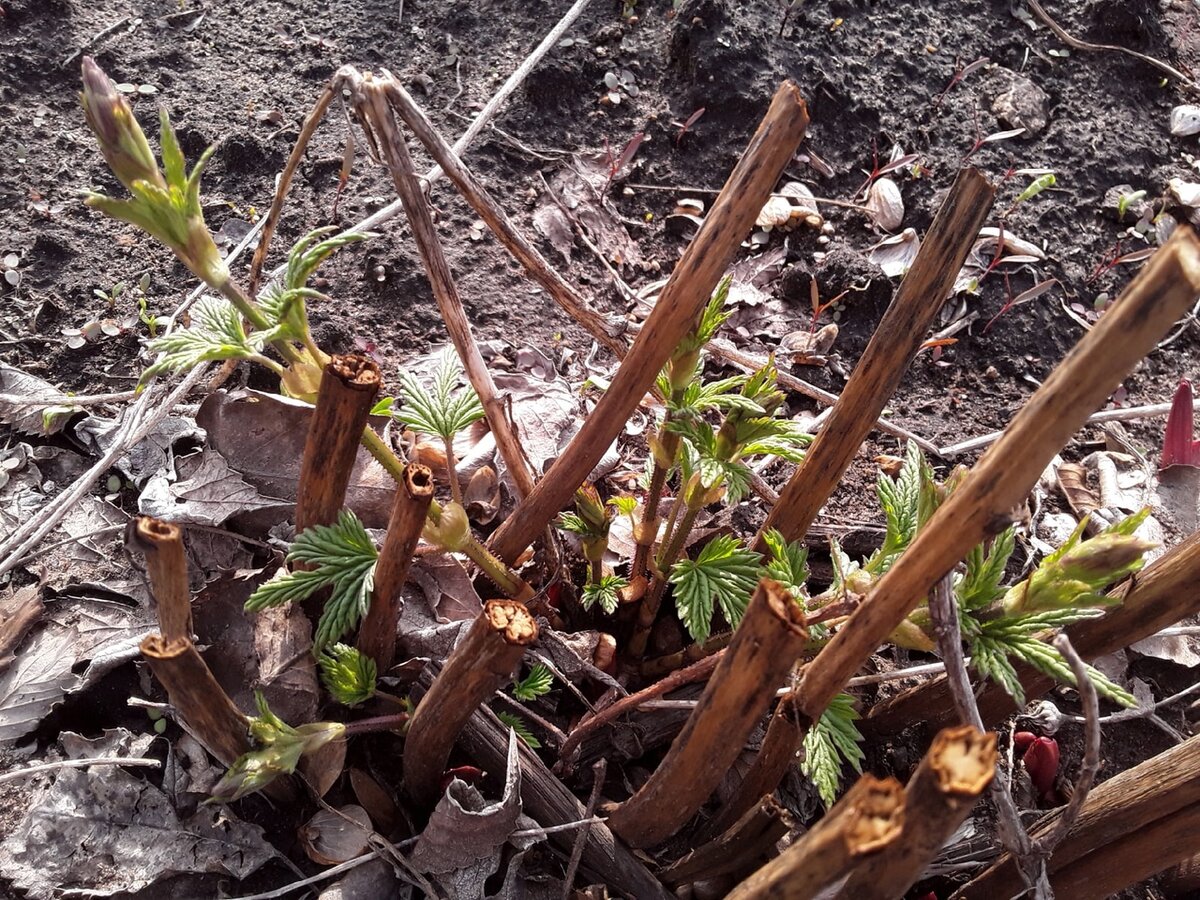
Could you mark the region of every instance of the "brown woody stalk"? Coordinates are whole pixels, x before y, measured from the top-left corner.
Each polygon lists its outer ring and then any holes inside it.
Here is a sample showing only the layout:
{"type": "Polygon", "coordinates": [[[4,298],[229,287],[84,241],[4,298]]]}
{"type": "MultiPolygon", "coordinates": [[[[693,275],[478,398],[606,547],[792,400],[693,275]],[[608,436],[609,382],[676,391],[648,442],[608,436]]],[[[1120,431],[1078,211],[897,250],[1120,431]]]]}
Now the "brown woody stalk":
{"type": "Polygon", "coordinates": [[[782,775],[793,761],[804,735],[805,727],[798,717],[794,692],[788,692],[779,700],[769,722],[764,740],[754,761],[725,804],[700,834],[702,838],[717,834],[728,828],[760,799],[773,793],[782,775]]]}
{"type": "Polygon", "coordinates": [[[805,133],[809,117],[797,86],[787,80],[780,86],[767,113],[695,238],[686,250],[610,386],[581,429],[532,494],[525,499],[492,538],[491,545],[497,556],[511,564],[567,503],[587,473],[591,471],[619,433],[677,346],[694,324],[805,133]]]}
{"type": "Polygon", "coordinates": [[[995,190],[974,167],[960,170],[895,297],[880,322],[827,420],[773,507],[757,536],[754,549],[766,553],[765,530],[776,527],[788,541],[801,539],[832,492],[899,385],[908,366],[921,347],[929,327],[953,287],[956,278],[989,213],[995,190]]]}
{"type": "Polygon", "coordinates": [[[392,664],[396,642],[396,631],[401,608],[401,594],[426,518],[433,496],[433,478],[431,470],[423,465],[411,463],[405,466],[403,479],[396,490],[386,535],[375,570],[374,583],[369,609],[360,628],[357,644],[358,649],[373,659],[380,674],[386,672],[392,664]]]}
{"type": "Polygon", "coordinates": [[[386,72],[378,80],[368,73],[360,81],[361,100],[357,103],[358,111],[370,128],[368,132],[389,171],[402,203],[447,331],[463,365],[471,385],[481,401],[489,428],[494,436],[500,455],[513,478],[519,495],[523,497],[533,490],[533,476],[494,382],[478,348],[435,228],[430,210],[414,168],[407,144],[394,119],[388,101],[388,86],[395,78],[386,72]]]}
{"type": "Polygon", "coordinates": [[[1049,461],[1176,320],[1186,312],[1200,293],[1200,242],[1190,228],[1183,227],[1160,248],[1097,325],[1089,331],[1022,408],[999,441],[993,445],[919,534],[808,668],[799,689],[800,712],[811,721],[817,718],[860,666],[928,592],[931,586],[986,537],[998,533],[1011,519],[1011,512],[1031,489],[1049,461]]]}
{"type": "Polygon", "coordinates": [[[342,507],[361,439],[381,384],[380,369],[374,361],[358,355],[337,355],[326,364],[321,377],[317,400],[306,440],[299,479],[296,513],[296,534],[314,525],[328,525],[335,521],[342,507]]]}
{"type": "Polygon", "coordinates": [[[595,338],[619,358],[625,355],[627,347],[620,335],[621,323],[611,323],[590,307],[574,288],[561,277],[517,229],[506,214],[438,132],[425,114],[398,80],[393,79],[386,84],[387,95],[394,109],[454,185],[502,244],[548,294],[595,338]]]}
{"type": "Polygon", "coordinates": [[[224,765],[229,766],[240,756],[250,750],[247,719],[237,708],[216,680],[189,638],[167,640],[162,636],[152,633],[141,642],[140,649],[156,678],[166,689],[170,703],[201,743],[224,765]]]}
{"type": "Polygon", "coordinates": [[[887,900],[902,896],[920,877],[928,864],[967,817],[992,780],[996,762],[996,739],[994,734],[980,732],[969,725],[942,730],[937,736],[905,789],[904,827],[900,838],[856,869],[837,896],[841,900],[887,900]]]}
{"type": "Polygon", "coordinates": [[[802,611],[782,586],[764,577],[759,584],[730,645],[724,653],[699,702],[660,765],[634,796],[620,805],[610,816],[610,827],[633,847],[650,847],[668,838],[700,808],[727,772],[808,638],[802,611]]]}
{"type": "Polygon", "coordinates": [[[795,824],[787,811],[773,797],[765,796],[727,831],[714,840],[697,848],[664,870],[660,876],[664,882],[673,886],[715,878],[722,875],[738,876],[758,868],[764,858],[770,854],[778,840],[794,828],[795,824]]]}
{"type": "Polygon", "coordinates": [[[144,554],[162,639],[168,643],[182,639],[190,639],[193,633],[191,603],[186,559],[181,529],[176,525],[146,516],[136,518],[128,542],[144,554]]]}
{"type": "Polygon", "coordinates": [[[405,789],[414,800],[431,808],[440,795],[440,782],[452,748],[464,726],[478,707],[510,679],[526,648],[536,640],[539,631],[536,623],[523,604],[508,600],[493,600],[488,602],[449,657],[440,673],[413,713],[405,743],[403,772],[405,789]]]}
{"type": "MultiPolygon", "coordinates": [[[[1084,659],[1095,659],[1150,636],[1190,615],[1200,612],[1200,592],[1193,589],[1200,580],[1200,532],[1190,536],[1108,595],[1121,601],[1102,617],[1077,623],[1065,629],[1071,644],[1084,659]]],[[[952,721],[955,715],[946,676],[940,676],[872,708],[862,724],[864,735],[889,735],[917,723],[939,727],[952,721]]],[[[986,727],[995,724],[1018,710],[1014,701],[1002,687],[991,682],[977,697],[980,714],[986,727]]],[[[1016,671],[1027,698],[1037,698],[1051,689],[1055,681],[1024,663],[1016,662],[1016,671]]]]}
{"type": "Polygon", "coordinates": [[[727,895],[727,900],[810,900],[873,854],[882,851],[900,837],[905,821],[904,790],[895,778],[880,780],[868,774],[863,776],[846,794],[811,830],[774,860],[749,877],[727,895]]]}
{"type": "MultiPolygon", "coordinates": [[[[1196,736],[1112,778],[1092,790],[1074,826],[1046,863],[1053,883],[1057,889],[1056,877],[1066,869],[1099,854],[1107,859],[1108,866],[1125,870],[1128,841],[1164,820],[1172,820],[1185,810],[1200,808],[1200,736],[1196,736]],[[1113,866],[1113,853],[1120,853],[1121,866],[1113,866]],[[1111,852],[1101,852],[1104,847],[1111,847],[1111,852]]],[[[1024,882],[1011,856],[1005,855],[958,892],[956,898],[971,900],[1011,895],[1024,889],[1024,882]]],[[[1036,841],[1053,832],[1061,814],[1061,809],[1042,818],[1029,834],[1036,841]]],[[[1190,850],[1165,862],[1149,875],[1196,851],[1194,842],[1190,850]]],[[[1141,879],[1133,878],[1129,882],[1121,881],[1118,887],[1141,879]]],[[[1093,896],[1103,896],[1108,892],[1098,892],[1093,896]]]]}

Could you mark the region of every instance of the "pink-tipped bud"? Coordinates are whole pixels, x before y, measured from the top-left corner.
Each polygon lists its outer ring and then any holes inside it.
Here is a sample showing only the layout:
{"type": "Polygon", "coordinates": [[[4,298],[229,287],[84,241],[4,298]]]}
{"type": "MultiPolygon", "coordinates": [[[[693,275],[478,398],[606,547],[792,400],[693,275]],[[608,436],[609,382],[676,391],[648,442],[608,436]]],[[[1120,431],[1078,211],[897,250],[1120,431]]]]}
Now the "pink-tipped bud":
{"type": "Polygon", "coordinates": [[[1194,397],[1191,382],[1185,379],[1181,381],[1175,393],[1164,436],[1163,448],[1160,463],[1160,470],[1176,465],[1200,467],[1200,441],[1194,439],[1194,397]]]}
{"type": "Polygon", "coordinates": [[[166,185],[152,151],[126,100],[120,94],[111,80],[90,56],[84,56],[82,64],[83,89],[81,97],[87,123],[97,138],[104,158],[115,175],[129,189],[136,181],[144,181],[162,187],[166,185]]]}
{"type": "Polygon", "coordinates": [[[1044,800],[1053,800],[1060,761],[1060,752],[1056,739],[1045,737],[1036,737],[1029,745],[1022,758],[1022,762],[1039,796],[1044,800]]]}

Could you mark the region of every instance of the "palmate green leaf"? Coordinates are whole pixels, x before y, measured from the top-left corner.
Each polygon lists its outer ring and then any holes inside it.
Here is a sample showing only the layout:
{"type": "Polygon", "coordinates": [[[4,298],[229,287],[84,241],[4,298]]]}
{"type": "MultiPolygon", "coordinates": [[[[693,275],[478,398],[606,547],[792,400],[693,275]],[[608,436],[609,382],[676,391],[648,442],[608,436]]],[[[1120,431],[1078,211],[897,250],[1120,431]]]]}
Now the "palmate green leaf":
{"type": "Polygon", "coordinates": [[[544,695],[550,691],[553,685],[553,675],[548,667],[541,663],[533,665],[526,677],[513,685],[511,693],[516,699],[528,702],[544,695]]]}
{"type": "Polygon", "coordinates": [[[581,517],[574,513],[562,512],[559,516],[557,522],[557,527],[566,532],[578,535],[586,535],[590,533],[589,526],[581,517]]]}
{"type": "MultiPolygon", "coordinates": [[[[763,414],[764,410],[757,403],[740,395],[739,390],[745,383],[747,376],[734,376],[729,378],[708,382],[694,380],[687,385],[678,401],[670,400],[667,406],[669,412],[693,415],[716,409],[726,410],[734,408],[743,409],[752,414],[763,414]]],[[[671,397],[669,382],[664,375],[660,389],[665,389],[664,396],[671,397]]]]}
{"type": "Polygon", "coordinates": [[[185,371],[205,362],[253,358],[261,352],[264,335],[257,333],[247,334],[243,326],[241,315],[234,306],[222,297],[207,295],[199,299],[191,311],[191,326],[185,329],[179,329],[151,340],[147,349],[163,357],[145,370],[141,383],[164,371],[185,371]]]}
{"type": "Polygon", "coordinates": [[[674,355],[678,356],[701,348],[713,338],[732,313],[732,310],[726,310],[725,305],[733,277],[728,275],[721,280],[709,301],[706,305],[696,326],[682,341],[674,355]]]}
{"type": "Polygon", "coordinates": [[[729,535],[720,535],[708,543],[694,560],[685,558],[674,565],[669,579],[674,588],[674,595],[677,611],[694,640],[701,643],[709,637],[715,604],[719,604],[723,614],[732,627],[736,627],[744,613],[752,592],[757,584],[761,558],[760,554],[743,546],[739,540],[729,535]]]}
{"type": "Polygon", "coordinates": [[[822,800],[827,808],[832,806],[836,799],[844,766],[849,763],[856,772],[861,774],[864,754],[860,746],[863,738],[855,723],[861,717],[854,707],[854,698],[847,694],[838,694],[806,735],[803,743],[804,753],[801,770],[815,785],[822,800]]]}
{"type": "Polygon", "coordinates": [[[450,440],[459,432],[485,416],[482,404],[472,388],[468,387],[456,392],[454,388],[462,371],[452,350],[447,347],[434,378],[433,390],[429,391],[410,373],[400,373],[404,407],[392,413],[394,417],[416,431],[450,440]]]}
{"type": "Polygon", "coordinates": [[[317,590],[327,587],[332,588],[314,635],[314,651],[319,653],[325,646],[334,642],[356,626],[368,608],[378,551],[356,515],[344,509],[335,524],[312,526],[297,536],[286,558],[288,562],[305,562],[310,568],[290,572],[259,587],[246,602],[246,611],[253,611],[305,599],[317,590]]]}
{"type": "Polygon", "coordinates": [[[777,529],[771,528],[764,533],[763,538],[770,552],[770,558],[764,570],[766,575],[786,587],[794,597],[802,597],[809,575],[809,570],[807,564],[808,548],[800,541],[787,542],[777,529]]]}
{"type": "Polygon", "coordinates": [[[628,580],[620,576],[609,574],[604,574],[599,581],[586,584],[582,592],[581,601],[585,610],[591,609],[594,605],[599,605],[604,612],[611,615],[618,608],[620,591],[628,586],[628,580]]]}
{"type": "Polygon", "coordinates": [[[983,545],[977,545],[968,555],[966,561],[966,573],[955,583],[955,593],[959,607],[968,610],[982,610],[1005,594],[1005,588],[1001,585],[1008,561],[1015,547],[1015,528],[1011,526],[995,537],[989,550],[985,553],[983,545]]]}
{"type": "Polygon", "coordinates": [[[532,749],[540,749],[543,745],[533,734],[520,716],[514,713],[506,712],[497,712],[497,716],[503,724],[513,729],[517,736],[532,749]]]}
{"type": "Polygon", "coordinates": [[[335,701],[345,706],[355,706],[368,700],[376,694],[377,665],[373,659],[355,648],[342,643],[334,643],[317,657],[322,682],[335,701]]]}

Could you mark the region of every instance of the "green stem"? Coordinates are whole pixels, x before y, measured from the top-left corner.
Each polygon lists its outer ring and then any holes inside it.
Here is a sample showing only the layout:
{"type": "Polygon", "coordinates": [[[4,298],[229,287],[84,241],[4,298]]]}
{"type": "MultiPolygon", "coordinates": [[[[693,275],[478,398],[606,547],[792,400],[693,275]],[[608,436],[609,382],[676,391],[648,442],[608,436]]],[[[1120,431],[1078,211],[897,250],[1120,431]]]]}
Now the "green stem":
{"type": "Polygon", "coordinates": [[[642,601],[635,628],[628,645],[630,656],[639,657],[644,656],[650,632],[654,624],[665,592],[669,571],[681,554],[696,519],[703,506],[699,502],[687,504],[685,511],[669,541],[660,552],[656,560],[656,570],[651,587],[642,601]]]}
{"type": "Polygon", "coordinates": [[[393,731],[405,728],[411,715],[406,712],[398,714],[365,718],[344,724],[345,736],[349,737],[358,734],[393,731]]]}
{"type": "Polygon", "coordinates": [[[603,565],[602,560],[597,559],[590,562],[590,574],[589,583],[597,584],[603,579],[603,565]]]}
{"type": "Polygon", "coordinates": [[[449,437],[443,436],[452,499],[458,503],[462,504],[462,494],[457,472],[457,460],[453,448],[453,435],[449,437]]]}

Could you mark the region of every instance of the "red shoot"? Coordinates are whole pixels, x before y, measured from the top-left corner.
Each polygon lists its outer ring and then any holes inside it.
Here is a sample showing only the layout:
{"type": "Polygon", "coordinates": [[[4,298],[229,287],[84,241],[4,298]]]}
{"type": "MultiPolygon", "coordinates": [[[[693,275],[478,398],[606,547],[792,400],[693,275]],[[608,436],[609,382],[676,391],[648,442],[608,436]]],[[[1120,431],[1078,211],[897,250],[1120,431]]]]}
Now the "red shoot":
{"type": "Polygon", "coordinates": [[[1034,787],[1043,800],[1052,802],[1055,796],[1055,784],[1060,764],[1060,752],[1056,739],[1045,737],[1035,737],[1022,757],[1023,764],[1030,777],[1034,787]]]}
{"type": "Polygon", "coordinates": [[[441,790],[443,794],[449,785],[456,778],[470,784],[477,786],[481,784],[486,775],[485,771],[473,766],[465,765],[446,770],[442,777],[441,790]]]}
{"type": "Polygon", "coordinates": [[[1172,406],[1166,426],[1160,463],[1160,470],[1176,465],[1200,467],[1200,440],[1194,440],[1194,397],[1191,382],[1185,379],[1181,381],[1174,396],[1172,406]]]}

